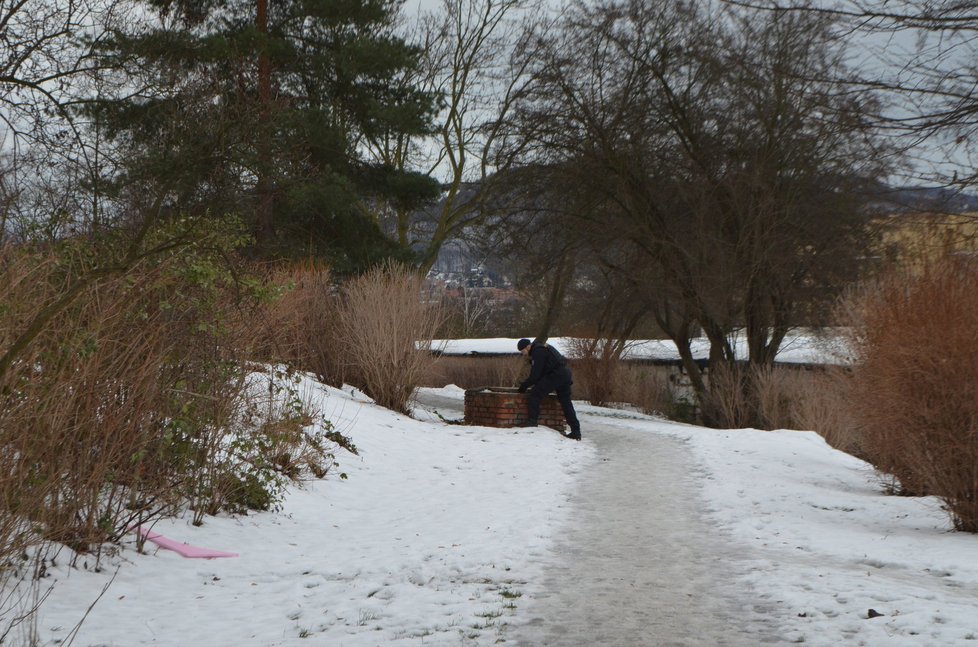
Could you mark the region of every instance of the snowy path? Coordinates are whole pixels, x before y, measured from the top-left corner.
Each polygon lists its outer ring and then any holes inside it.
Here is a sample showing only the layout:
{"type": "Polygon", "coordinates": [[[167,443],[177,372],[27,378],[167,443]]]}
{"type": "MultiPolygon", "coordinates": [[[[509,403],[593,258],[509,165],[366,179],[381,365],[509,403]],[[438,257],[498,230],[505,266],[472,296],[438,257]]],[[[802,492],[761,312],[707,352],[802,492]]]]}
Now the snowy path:
{"type": "Polygon", "coordinates": [[[209,518],[197,528],[187,518],[163,519],[153,528],[176,540],[240,553],[234,559],[188,560],[166,549],[135,553],[132,535],[95,570],[86,554],[73,566],[65,554],[48,563],[40,593],[50,592],[36,619],[37,640],[13,640],[12,644],[63,645],[83,617],[74,645],[81,647],[171,646],[486,647],[502,643],[525,647],[700,647],[802,643],[815,647],[934,647],[978,645],[978,536],[951,532],[937,499],[884,496],[868,464],[830,448],[813,432],[704,429],[581,404],[585,441],[572,443],[543,428],[511,430],[445,425],[463,414],[461,388],[425,389],[414,420],[369,404],[360,394],[309,383],[304,397],[357,443],[361,456],[338,455],[346,480],[335,474],[290,490],[279,511],[209,518]]]}
{"type": "Polygon", "coordinates": [[[748,548],[740,546],[725,548],[726,538],[703,519],[687,447],[677,439],[600,424],[597,416],[584,416],[585,442],[595,444],[599,457],[592,471],[581,475],[574,492],[569,492],[572,526],[558,540],[544,582],[519,606],[527,624],[515,623],[506,639],[522,646],[576,646],[580,645],[639,646],[757,645],[780,642],[771,614],[754,605],[752,594],[736,581],[737,570],[748,548]]]}

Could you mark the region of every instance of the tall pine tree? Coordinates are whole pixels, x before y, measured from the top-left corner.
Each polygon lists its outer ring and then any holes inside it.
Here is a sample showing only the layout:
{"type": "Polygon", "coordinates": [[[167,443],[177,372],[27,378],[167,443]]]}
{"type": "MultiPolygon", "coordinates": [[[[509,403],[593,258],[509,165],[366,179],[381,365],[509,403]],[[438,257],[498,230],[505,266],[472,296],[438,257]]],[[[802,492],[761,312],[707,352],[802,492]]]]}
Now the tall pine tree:
{"type": "Polygon", "coordinates": [[[126,161],[117,185],[166,194],[167,206],[184,213],[239,213],[253,224],[258,250],[262,255],[325,255],[340,269],[357,269],[381,257],[408,253],[383,237],[369,206],[381,201],[411,206],[437,195],[437,184],[428,178],[368,161],[361,153],[363,138],[390,131],[414,135],[428,130],[435,97],[397,81],[416,64],[418,53],[394,34],[393,22],[399,3],[395,0],[147,0],[149,23],[118,32],[105,52],[125,73],[128,86],[139,88],[124,99],[97,103],[93,112],[126,147],[126,161]]]}

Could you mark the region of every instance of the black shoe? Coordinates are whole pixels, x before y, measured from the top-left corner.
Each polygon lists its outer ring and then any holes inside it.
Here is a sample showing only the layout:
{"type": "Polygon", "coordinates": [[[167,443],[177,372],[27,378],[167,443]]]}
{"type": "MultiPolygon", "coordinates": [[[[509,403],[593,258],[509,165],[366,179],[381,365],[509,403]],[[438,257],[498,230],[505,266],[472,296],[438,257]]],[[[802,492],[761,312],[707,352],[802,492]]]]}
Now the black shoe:
{"type": "Polygon", "coordinates": [[[582,437],[580,431],[573,431],[562,435],[566,438],[580,441],[582,437]]]}
{"type": "Polygon", "coordinates": [[[537,427],[539,423],[535,420],[527,420],[515,426],[522,427],[537,427]]]}

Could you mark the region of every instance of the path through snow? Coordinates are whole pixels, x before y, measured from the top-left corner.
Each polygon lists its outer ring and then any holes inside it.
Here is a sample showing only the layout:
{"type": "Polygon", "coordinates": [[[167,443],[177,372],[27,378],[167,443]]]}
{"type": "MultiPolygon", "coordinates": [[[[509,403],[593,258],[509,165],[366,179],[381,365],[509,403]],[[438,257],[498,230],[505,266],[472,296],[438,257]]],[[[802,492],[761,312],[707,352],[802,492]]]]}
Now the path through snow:
{"type": "MultiPolygon", "coordinates": [[[[523,647],[574,647],[589,645],[633,647],[712,646],[753,646],[780,643],[773,610],[760,605],[738,576],[750,548],[731,544],[730,538],[705,519],[689,448],[680,439],[601,424],[601,417],[582,413],[585,441],[595,446],[599,457],[587,473],[581,473],[573,489],[567,492],[570,522],[547,559],[543,581],[527,585],[505,639],[523,647]]],[[[446,409],[449,401],[421,402],[446,409]]]]}

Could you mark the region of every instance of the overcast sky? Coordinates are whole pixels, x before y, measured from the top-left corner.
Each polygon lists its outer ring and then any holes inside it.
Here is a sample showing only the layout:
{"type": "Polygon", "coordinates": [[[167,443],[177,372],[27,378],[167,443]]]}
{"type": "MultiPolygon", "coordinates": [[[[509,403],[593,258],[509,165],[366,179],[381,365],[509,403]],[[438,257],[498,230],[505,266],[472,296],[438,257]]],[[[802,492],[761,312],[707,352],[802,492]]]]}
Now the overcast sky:
{"type": "Polygon", "coordinates": [[[406,0],[403,9],[405,15],[411,16],[422,10],[430,11],[437,7],[440,4],[441,0],[406,0]]]}

